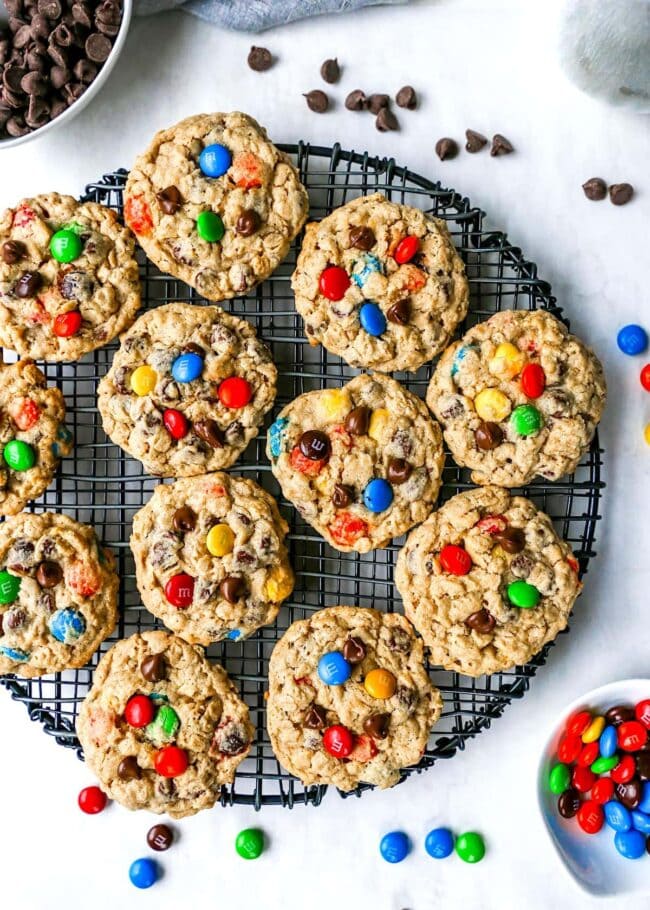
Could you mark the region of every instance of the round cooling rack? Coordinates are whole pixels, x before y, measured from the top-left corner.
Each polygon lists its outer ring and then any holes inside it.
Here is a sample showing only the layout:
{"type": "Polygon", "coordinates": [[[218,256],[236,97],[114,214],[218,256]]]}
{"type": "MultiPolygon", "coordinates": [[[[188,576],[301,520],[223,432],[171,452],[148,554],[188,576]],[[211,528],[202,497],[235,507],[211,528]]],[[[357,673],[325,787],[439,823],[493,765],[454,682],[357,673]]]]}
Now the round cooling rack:
{"type": "MultiPolygon", "coordinates": [[[[119,638],[160,625],[141,605],[135,583],[134,566],[128,543],[133,515],[148,499],[159,480],[145,475],[140,465],[107,440],[96,407],[96,385],[109,367],[118,344],[113,343],[72,364],[38,364],[64,392],[76,444],[45,496],[30,508],[60,510],[96,528],[99,536],[115,551],[121,580],[119,627],[85,668],[31,680],[0,676],[0,681],[58,743],[83,755],[75,731],[76,714],[92,680],[99,657],[119,638]]],[[[243,642],[224,642],[208,648],[208,655],[222,663],[237,682],[250,708],[257,735],[250,756],[239,766],[234,783],[221,789],[221,804],[274,805],[320,804],[327,787],[306,787],[280,767],[272,751],[265,725],[265,698],[270,652],[290,624],[327,605],[356,604],[390,611],[402,609],[393,581],[393,570],[402,539],[366,555],[338,552],[327,545],[281,495],[265,455],[265,432],[260,433],[231,470],[255,480],[277,497],[290,526],[289,545],[298,582],[290,600],[284,603],[276,623],[243,642]]],[[[311,218],[319,219],[358,195],[380,191],[392,200],[416,206],[446,221],[466,266],[471,292],[470,311],[463,329],[503,309],[546,309],[563,319],[547,282],[537,278],[537,269],[502,233],[483,230],[484,214],[460,195],[382,158],[303,144],[281,146],[296,162],[311,199],[311,218]]],[[[270,347],[280,374],[275,412],[302,392],[343,383],[357,373],[321,347],[314,349],[304,339],[302,319],[296,313],[289,283],[300,241],[299,237],[285,263],[250,295],[223,303],[227,310],[250,321],[270,347]]],[[[418,766],[404,770],[403,778],[431,767],[438,759],[450,759],[500,715],[513,698],[521,698],[548,654],[548,646],[528,665],[477,680],[430,666],[431,679],[443,695],[444,710],[418,766]]],[[[560,535],[571,544],[584,576],[593,548],[600,496],[602,453],[596,435],[590,450],[574,474],[556,483],[534,483],[520,491],[552,517],[560,535]]],[[[206,303],[192,288],[159,272],[140,256],[144,309],[170,301],[206,303]]],[[[86,187],[85,199],[105,204],[121,213],[127,171],[119,170],[86,187]]],[[[447,456],[440,501],[472,486],[468,474],[447,456]]],[[[394,374],[406,387],[423,398],[432,369],[430,364],[414,374],[394,374]]],[[[352,793],[359,795],[370,786],[361,785],[352,793]]]]}

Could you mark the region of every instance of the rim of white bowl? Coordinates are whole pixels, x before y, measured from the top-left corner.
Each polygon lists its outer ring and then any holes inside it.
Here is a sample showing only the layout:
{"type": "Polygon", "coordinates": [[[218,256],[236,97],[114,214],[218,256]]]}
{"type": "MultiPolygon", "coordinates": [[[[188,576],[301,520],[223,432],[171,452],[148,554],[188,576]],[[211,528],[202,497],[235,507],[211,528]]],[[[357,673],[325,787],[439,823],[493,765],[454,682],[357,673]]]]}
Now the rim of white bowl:
{"type": "Polygon", "coordinates": [[[89,104],[106,82],[124,46],[130,25],[133,12],[133,0],[122,0],[122,18],[119,30],[110,53],[97,76],[84,93],[57,117],[44,125],[22,136],[0,139],[0,151],[12,148],[40,137],[51,130],[68,122],[89,104]]]}

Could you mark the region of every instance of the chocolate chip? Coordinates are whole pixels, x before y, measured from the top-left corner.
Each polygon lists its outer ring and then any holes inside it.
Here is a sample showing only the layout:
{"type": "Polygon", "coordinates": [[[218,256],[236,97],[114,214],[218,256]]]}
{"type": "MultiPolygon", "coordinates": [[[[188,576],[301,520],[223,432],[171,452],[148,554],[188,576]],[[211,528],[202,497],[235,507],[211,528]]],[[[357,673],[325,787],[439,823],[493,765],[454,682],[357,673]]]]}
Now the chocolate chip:
{"type": "Polygon", "coordinates": [[[223,598],[229,603],[233,604],[237,602],[243,594],[245,590],[245,581],[240,577],[227,575],[222,581],[219,586],[219,590],[223,598]]]}
{"type": "Polygon", "coordinates": [[[497,447],[503,440],[503,432],[497,423],[489,422],[482,422],[476,430],[474,434],[477,447],[481,450],[485,451],[489,451],[497,447]]]}
{"type": "Polygon", "coordinates": [[[384,739],[387,737],[390,723],[390,714],[386,713],[371,715],[364,720],[363,727],[364,731],[374,739],[384,739]]]}
{"type": "Polygon", "coordinates": [[[399,301],[398,301],[389,308],[387,312],[387,317],[390,322],[403,326],[409,323],[411,315],[411,305],[409,299],[404,299],[399,301]]]}
{"type": "Polygon", "coordinates": [[[331,444],[328,436],[324,433],[320,431],[311,430],[303,433],[299,440],[299,448],[304,457],[313,461],[318,461],[329,457],[331,450],[331,444]]]}
{"type": "Polygon", "coordinates": [[[62,13],[62,7],[59,0],[38,0],[37,7],[40,14],[49,19],[58,19],[62,13]]]}
{"type": "Polygon", "coordinates": [[[39,272],[24,271],[14,287],[14,293],[20,298],[28,298],[36,295],[42,285],[42,278],[39,272]]]}
{"type": "Polygon", "coordinates": [[[400,485],[406,482],[411,475],[413,469],[411,464],[406,460],[402,458],[391,458],[388,463],[386,476],[389,482],[394,485],[400,485]]]}
{"type": "Polygon", "coordinates": [[[366,648],[363,640],[356,636],[351,636],[346,639],[343,648],[343,656],[350,664],[358,664],[366,657],[366,648]]]}
{"type": "Polygon", "coordinates": [[[397,105],[402,108],[412,110],[417,107],[417,96],[413,87],[409,85],[404,86],[397,92],[395,100],[397,105]]]}
{"type": "Polygon", "coordinates": [[[561,816],[566,819],[574,817],[577,813],[580,806],[580,796],[577,790],[573,788],[569,788],[560,795],[558,801],[558,811],[561,816]]]}
{"type": "Polygon", "coordinates": [[[88,36],[85,43],[85,50],[88,57],[91,61],[98,63],[103,63],[108,57],[112,47],[112,43],[106,35],[96,32],[88,36]]]}
{"type": "Polygon", "coordinates": [[[273,57],[271,53],[267,48],[252,46],[248,55],[247,62],[249,67],[253,70],[257,72],[267,71],[273,64],[273,57]]]}
{"type": "Polygon", "coordinates": [[[332,502],[335,508],[345,508],[353,502],[355,498],[355,492],[353,488],[347,485],[341,484],[336,484],[332,496],[332,502]]]}
{"type": "Polygon", "coordinates": [[[609,197],[612,204],[619,206],[626,204],[632,199],[634,192],[632,185],[628,183],[613,184],[609,188],[609,197]]]}
{"type": "Polygon", "coordinates": [[[314,90],[303,94],[310,110],[317,113],[323,113],[327,111],[329,106],[329,99],[326,93],[321,90],[314,90]]]}
{"type": "MultiPolygon", "coordinates": [[[[53,30],[49,40],[60,47],[70,47],[73,43],[74,37],[72,32],[65,22],[61,21],[53,30]]],[[[110,53],[110,41],[106,57],[110,53]]]]}
{"type": "Polygon", "coordinates": [[[373,114],[376,115],[383,109],[387,109],[390,103],[390,98],[388,94],[380,93],[374,93],[367,97],[365,104],[366,108],[373,114]]]}
{"type": "Polygon", "coordinates": [[[635,719],[635,714],[634,709],[626,705],[616,705],[608,710],[604,715],[608,725],[618,726],[622,723],[635,719]]]}
{"type": "Polygon", "coordinates": [[[67,67],[65,66],[56,65],[50,69],[50,81],[53,87],[58,90],[64,86],[71,78],[71,74],[67,67]]]}
{"type": "Polygon", "coordinates": [[[455,158],[457,155],[459,150],[458,145],[454,139],[447,137],[443,137],[436,142],[435,151],[440,160],[442,161],[455,158]]]}
{"type": "Polygon", "coordinates": [[[252,236],[259,228],[261,220],[259,215],[255,209],[247,209],[240,214],[236,223],[235,229],[238,234],[245,237],[252,236]]]}
{"type": "Polygon", "coordinates": [[[360,436],[367,435],[371,413],[370,408],[363,406],[359,406],[348,413],[344,425],[345,430],[350,434],[360,436]]]}
{"type": "Polygon", "coordinates": [[[500,134],[495,134],[492,139],[492,143],[490,153],[492,157],[504,155],[512,153],[515,150],[509,140],[500,134]]]}
{"type": "Polygon", "coordinates": [[[377,115],[375,123],[376,129],[381,132],[394,131],[399,130],[399,123],[397,119],[390,109],[386,107],[381,109],[377,115]]]}
{"type": "Polygon", "coordinates": [[[345,100],[345,108],[351,111],[360,111],[366,108],[366,97],[363,91],[359,90],[352,90],[347,96],[345,100]]]}
{"type": "Polygon", "coordinates": [[[223,726],[216,729],[215,732],[213,742],[218,751],[227,755],[236,755],[244,751],[249,743],[248,733],[242,724],[235,721],[228,721],[223,726]]]}
{"type": "Polygon", "coordinates": [[[21,82],[27,73],[25,69],[21,67],[13,65],[11,65],[4,68],[2,78],[3,86],[13,92],[22,93],[21,82]]]}
{"type": "Polygon", "coordinates": [[[90,16],[90,12],[88,6],[84,3],[78,2],[80,3],[73,3],[71,10],[72,16],[75,22],[77,22],[86,28],[90,29],[92,25],[92,20],[90,16]]]}
{"type": "Polygon", "coordinates": [[[223,433],[215,420],[211,419],[207,419],[193,423],[193,429],[196,434],[213,448],[222,448],[224,441],[223,433]]]}
{"type": "Polygon", "coordinates": [[[349,242],[351,246],[365,252],[369,251],[376,244],[376,237],[372,229],[366,226],[352,226],[349,232],[349,242]]]}
{"type": "Polygon", "coordinates": [[[175,214],[181,206],[183,201],[180,191],[175,185],[171,185],[157,193],[156,197],[159,203],[160,207],[164,214],[171,215],[175,214]]]}
{"type": "Polygon", "coordinates": [[[49,117],[50,109],[48,104],[42,99],[34,95],[29,98],[28,109],[24,116],[26,124],[34,129],[42,126],[49,121],[49,117]]]}
{"type": "Polygon", "coordinates": [[[310,707],[305,718],[304,722],[307,727],[314,729],[323,729],[327,724],[327,717],[326,710],[322,707],[313,703],[310,707]]]}
{"type": "Polygon", "coordinates": [[[188,506],[184,506],[177,509],[174,513],[172,521],[175,530],[182,533],[194,531],[196,524],[196,515],[192,508],[188,506]]]}
{"type": "Polygon", "coordinates": [[[337,58],[325,60],[321,66],[320,71],[320,75],[326,83],[331,84],[338,82],[340,75],[340,69],[337,58]]]}
{"type": "Polygon", "coordinates": [[[2,257],[4,262],[9,265],[12,265],[20,261],[26,255],[26,247],[21,241],[9,240],[2,245],[2,257]]]}
{"type": "Polygon", "coordinates": [[[203,358],[205,357],[205,349],[199,345],[190,341],[189,343],[184,344],[182,349],[183,353],[194,353],[203,358]]]}
{"type": "Polygon", "coordinates": [[[148,831],[146,840],[149,847],[158,852],[165,851],[171,847],[174,839],[173,831],[166,824],[156,824],[148,831]]]}
{"type": "Polygon", "coordinates": [[[21,609],[13,609],[4,614],[4,623],[7,629],[14,631],[19,629],[26,623],[26,612],[21,609]]]}
{"type": "Polygon", "coordinates": [[[117,772],[120,779],[125,781],[130,780],[140,779],[141,775],[141,770],[138,764],[137,759],[133,756],[128,756],[121,760],[118,766],[117,772]]]}
{"type": "Polygon", "coordinates": [[[39,566],[36,573],[36,580],[42,588],[51,588],[60,583],[63,578],[63,571],[58,563],[50,561],[44,561],[39,566]]]}
{"type": "Polygon", "coordinates": [[[617,799],[628,809],[633,809],[637,807],[641,800],[643,787],[640,781],[636,777],[627,783],[618,783],[614,786],[617,799]]]}
{"type": "Polygon", "coordinates": [[[166,676],[166,667],[164,657],[162,653],[156,653],[148,656],[141,661],[140,669],[143,676],[148,682],[158,682],[164,680],[166,676]]]}
{"type": "Polygon", "coordinates": [[[472,153],[476,153],[478,152],[487,145],[488,141],[487,137],[478,132],[468,128],[465,132],[466,139],[466,143],[465,147],[468,152],[472,153]]]}
{"type": "Polygon", "coordinates": [[[583,191],[586,198],[592,201],[599,201],[605,198],[607,194],[607,187],[606,183],[602,178],[594,177],[586,181],[582,186],[583,191]]]}
{"type": "Polygon", "coordinates": [[[26,74],[21,81],[21,87],[24,92],[31,96],[32,95],[44,96],[48,94],[49,88],[46,80],[39,72],[33,71],[26,74]]]}
{"type": "Polygon", "coordinates": [[[469,615],[465,620],[465,624],[471,629],[481,634],[487,634],[493,630],[496,624],[496,620],[488,610],[484,608],[469,615]]]}
{"type": "Polygon", "coordinates": [[[522,529],[509,526],[496,535],[495,539],[505,552],[512,554],[520,553],[525,547],[526,541],[525,534],[522,529]]]}

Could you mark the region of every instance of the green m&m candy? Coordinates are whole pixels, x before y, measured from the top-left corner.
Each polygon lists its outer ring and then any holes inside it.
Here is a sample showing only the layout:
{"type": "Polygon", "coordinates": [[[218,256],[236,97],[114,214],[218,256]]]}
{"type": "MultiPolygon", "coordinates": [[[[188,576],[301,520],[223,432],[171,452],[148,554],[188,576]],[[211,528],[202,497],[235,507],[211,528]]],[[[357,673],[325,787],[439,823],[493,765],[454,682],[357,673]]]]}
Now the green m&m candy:
{"type": "Polygon", "coordinates": [[[476,863],[483,859],[485,852],[485,846],[484,841],[481,835],[475,832],[467,832],[458,836],[455,843],[455,850],[457,854],[464,862],[471,863],[476,863]]]}
{"type": "Polygon", "coordinates": [[[52,235],[50,242],[50,251],[53,258],[62,263],[70,263],[79,257],[82,251],[82,241],[76,232],[69,228],[63,228],[52,235]]]}
{"type": "Polygon", "coordinates": [[[28,444],[20,440],[12,440],[5,445],[3,452],[3,456],[6,463],[11,469],[18,472],[30,469],[35,464],[35,454],[33,448],[28,444]]]}
{"type": "Polygon", "coordinates": [[[161,704],[156,713],[154,720],[146,726],[145,731],[148,737],[157,745],[169,742],[174,739],[180,725],[179,717],[173,708],[167,704],[161,704]]]}
{"type": "Polygon", "coordinates": [[[541,596],[539,590],[534,586],[522,580],[516,580],[508,585],[507,590],[507,595],[510,602],[515,606],[524,609],[536,607],[538,605],[541,596]]]}
{"type": "Polygon", "coordinates": [[[514,409],[510,417],[510,421],[514,431],[518,436],[525,437],[537,434],[543,426],[543,419],[541,414],[538,409],[531,405],[520,405],[514,409]]]}
{"type": "Polygon", "coordinates": [[[239,831],[235,843],[235,847],[238,854],[245,859],[255,859],[259,857],[263,851],[264,847],[264,837],[263,833],[260,829],[252,828],[239,831]]]}
{"type": "Polygon", "coordinates": [[[221,217],[217,214],[211,211],[204,211],[199,214],[196,221],[196,227],[198,235],[204,240],[211,243],[220,241],[225,233],[225,228],[221,217]]]}
{"type": "Polygon", "coordinates": [[[609,757],[601,756],[594,761],[591,766],[592,773],[601,774],[611,771],[619,762],[621,758],[616,754],[609,757]]]}
{"type": "Polygon", "coordinates": [[[551,770],[549,776],[549,788],[554,795],[559,795],[569,788],[571,781],[571,773],[568,766],[562,763],[557,763],[551,770]]]}
{"type": "Polygon", "coordinates": [[[10,574],[7,570],[0,572],[0,604],[6,605],[12,603],[17,599],[21,584],[21,578],[10,574]]]}

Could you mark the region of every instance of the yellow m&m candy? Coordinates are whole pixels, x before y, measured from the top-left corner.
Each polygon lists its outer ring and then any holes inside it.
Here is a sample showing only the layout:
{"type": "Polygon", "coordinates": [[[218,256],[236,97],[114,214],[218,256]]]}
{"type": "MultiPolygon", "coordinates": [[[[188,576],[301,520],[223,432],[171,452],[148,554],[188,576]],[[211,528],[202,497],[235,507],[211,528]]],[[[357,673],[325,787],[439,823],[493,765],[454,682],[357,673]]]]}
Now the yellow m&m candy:
{"type": "Polygon", "coordinates": [[[376,441],[380,441],[383,435],[389,419],[389,413],[387,409],[383,408],[378,408],[372,412],[369,423],[368,430],[368,435],[376,441]]]}
{"type": "Polygon", "coordinates": [[[365,677],[364,684],[366,691],[372,698],[381,699],[388,699],[395,693],[396,687],[396,680],[394,675],[390,671],[379,668],[370,671],[365,677]]]}
{"type": "Polygon", "coordinates": [[[649,446],[650,444],[650,423],[645,426],[644,433],[644,437],[645,441],[649,446]]]}
{"type": "Polygon", "coordinates": [[[582,735],[582,741],[586,744],[594,742],[599,739],[606,725],[605,717],[601,716],[596,716],[591,722],[582,735]]]}
{"type": "Polygon", "coordinates": [[[208,550],[213,556],[222,557],[232,552],[234,545],[234,534],[228,525],[224,524],[217,524],[211,528],[207,535],[206,542],[208,550]]]}
{"type": "Polygon", "coordinates": [[[288,570],[277,566],[270,574],[265,584],[265,595],[269,601],[276,603],[280,602],[287,598],[292,592],[294,585],[294,581],[293,574],[288,570]]]}
{"type": "Polygon", "coordinates": [[[347,414],[351,407],[351,402],[348,393],[342,389],[329,389],[322,392],[320,399],[320,405],[326,417],[333,420],[342,420],[347,414]]]}
{"type": "Polygon", "coordinates": [[[488,368],[491,373],[496,376],[503,379],[511,379],[518,375],[521,371],[526,362],[526,355],[511,343],[506,342],[498,345],[494,355],[488,364],[488,368]]]}
{"type": "Polygon", "coordinates": [[[474,406],[478,415],[483,421],[490,422],[500,422],[506,419],[511,412],[512,408],[510,400],[504,393],[497,389],[483,389],[476,397],[474,401],[474,406]]]}
{"type": "Polygon", "coordinates": [[[157,374],[155,370],[146,364],[135,369],[131,376],[130,384],[134,393],[139,396],[145,396],[152,392],[157,382],[157,374]]]}

